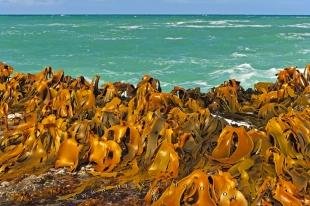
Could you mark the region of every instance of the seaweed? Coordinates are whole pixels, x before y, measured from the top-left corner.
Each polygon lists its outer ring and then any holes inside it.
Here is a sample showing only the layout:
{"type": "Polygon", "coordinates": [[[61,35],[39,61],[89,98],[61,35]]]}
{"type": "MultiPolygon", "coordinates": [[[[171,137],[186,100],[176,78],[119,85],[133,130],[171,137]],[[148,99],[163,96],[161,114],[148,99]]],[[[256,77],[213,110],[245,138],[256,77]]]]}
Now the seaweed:
{"type": "MultiPolygon", "coordinates": [[[[263,82],[257,83],[253,89],[244,90],[238,81],[234,80],[227,81],[206,93],[202,93],[199,88],[187,89],[176,87],[170,92],[163,92],[158,79],[145,75],[137,85],[117,82],[99,86],[99,76],[90,82],[83,77],[74,78],[65,75],[63,71],[54,71],[50,66],[36,74],[13,73],[13,67],[0,62],[0,182],[22,180],[28,175],[42,175],[54,168],[64,168],[71,174],[81,171],[87,166],[86,173],[69,189],[65,191],[47,188],[40,193],[40,197],[49,198],[58,197],[58,201],[66,201],[78,197],[82,192],[92,191],[95,195],[107,190],[113,191],[121,185],[133,184],[136,189],[145,188],[144,184],[150,183],[144,201],[148,205],[310,205],[309,163],[310,155],[310,64],[302,74],[296,67],[285,68],[279,72],[275,83],[263,82]],[[231,119],[249,123],[249,128],[230,123],[224,119],[231,119]]],[[[32,203],[27,194],[16,192],[7,198],[7,202],[32,203]]],[[[89,203],[94,202],[99,203],[89,197],[89,203]]]]}

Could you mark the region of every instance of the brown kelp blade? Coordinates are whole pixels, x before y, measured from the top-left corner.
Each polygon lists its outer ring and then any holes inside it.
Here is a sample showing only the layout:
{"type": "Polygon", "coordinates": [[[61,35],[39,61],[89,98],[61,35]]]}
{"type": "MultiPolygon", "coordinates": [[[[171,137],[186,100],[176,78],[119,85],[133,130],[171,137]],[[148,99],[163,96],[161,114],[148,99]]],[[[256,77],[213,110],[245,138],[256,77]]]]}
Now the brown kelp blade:
{"type": "MultiPolygon", "coordinates": [[[[146,74],[136,86],[127,83],[117,82],[99,86],[99,76],[89,83],[84,77],[73,78],[65,75],[63,71],[54,71],[50,66],[36,74],[13,73],[13,67],[0,62],[0,179],[5,186],[8,180],[17,184],[19,180],[27,181],[32,178],[50,178],[63,183],[68,182],[69,187],[64,190],[62,186],[44,184],[39,191],[23,192],[17,188],[9,193],[5,192],[4,203],[17,201],[21,204],[31,204],[34,199],[42,197],[61,203],[82,197],[98,199],[105,190],[117,191],[122,187],[131,184],[135,190],[145,195],[145,204],[165,205],[309,205],[310,133],[310,74],[310,65],[302,73],[295,67],[285,68],[279,72],[275,83],[257,83],[254,89],[244,90],[237,80],[229,80],[206,93],[202,93],[199,88],[187,89],[176,87],[170,93],[162,91],[158,80],[146,74]],[[29,197],[30,192],[35,197],[29,197]]],[[[3,188],[0,184],[0,196],[3,188]]]]}

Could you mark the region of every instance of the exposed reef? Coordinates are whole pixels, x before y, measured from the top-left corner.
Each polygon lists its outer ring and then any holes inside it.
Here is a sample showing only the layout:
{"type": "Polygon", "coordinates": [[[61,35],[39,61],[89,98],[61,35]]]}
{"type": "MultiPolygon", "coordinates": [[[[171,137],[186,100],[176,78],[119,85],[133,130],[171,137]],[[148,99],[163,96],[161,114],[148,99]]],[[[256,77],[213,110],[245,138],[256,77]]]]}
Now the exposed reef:
{"type": "Polygon", "coordinates": [[[100,86],[98,75],[91,83],[83,77],[74,78],[65,75],[63,71],[55,71],[49,67],[36,74],[13,73],[13,67],[0,62],[0,205],[28,204],[125,205],[285,205],[310,205],[310,64],[302,74],[296,67],[285,68],[277,73],[277,82],[258,82],[253,89],[243,89],[238,81],[230,80],[212,89],[207,93],[202,93],[199,88],[187,89],[176,87],[170,92],[162,92],[159,80],[145,75],[137,85],[120,82],[110,83],[100,86]]]}

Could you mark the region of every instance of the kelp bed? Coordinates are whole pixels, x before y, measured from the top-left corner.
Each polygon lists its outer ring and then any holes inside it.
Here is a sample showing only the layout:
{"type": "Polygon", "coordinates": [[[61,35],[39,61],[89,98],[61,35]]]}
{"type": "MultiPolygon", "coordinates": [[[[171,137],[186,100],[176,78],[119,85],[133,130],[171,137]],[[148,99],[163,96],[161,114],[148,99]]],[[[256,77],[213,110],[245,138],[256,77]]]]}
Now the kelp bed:
{"type": "Polygon", "coordinates": [[[1,120],[0,137],[0,205],[22,204],[125,205],[293,205],[310,205],[310,107],[310,65],[302,73],[294,67],[286,68],[278,72],[276,83],[256,83],[253,89],[244,90],[236,80],[230,80],[206,93],[200,92],[199,88],[185,90],[176,86],[170,93],[162,92],[159,81],[149,76],[144,76],[137,86],[120,82],[111,83],[98,87],[99,77],[90,82],[83,77],[75,78],[65,75],[63,71],[53,71],[50,67],[36,74],[13,73],[13,68],[8,65],[0,63],[0,116],[1,120]]]}

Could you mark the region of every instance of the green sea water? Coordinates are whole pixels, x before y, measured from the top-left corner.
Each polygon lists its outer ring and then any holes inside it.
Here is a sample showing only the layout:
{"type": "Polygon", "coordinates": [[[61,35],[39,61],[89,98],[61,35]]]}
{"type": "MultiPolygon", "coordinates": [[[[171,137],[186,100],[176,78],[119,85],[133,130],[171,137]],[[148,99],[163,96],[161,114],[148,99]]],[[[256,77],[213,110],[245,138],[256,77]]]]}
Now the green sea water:
{"type": "Polygon", "coordinates": [[[149,74],[161,80],[162,86],[166,91],[177,85],[187,88],[194,87],[201,87],[203,91],[219,84],[228,79],[233,78],[240,80],[244,87],[249,87],[258,81],[269,81],[274,80],[276,71],[281,67],[295,65],[302,68],[310,62],[310,16],[182,16],[112,15],[108,16],[102,15],[88,16],[52,15],[50,16],[0,16],[0,61],[4,61],[14,66],[17,71],[26,72],[36,72],[48,65],[56,69],[63,68],[67,74],[75,76],[84,75],[90,79],[96,75],[100,75],[102,82],[121,81],[137,83],[143,74],[149,74]]]}

